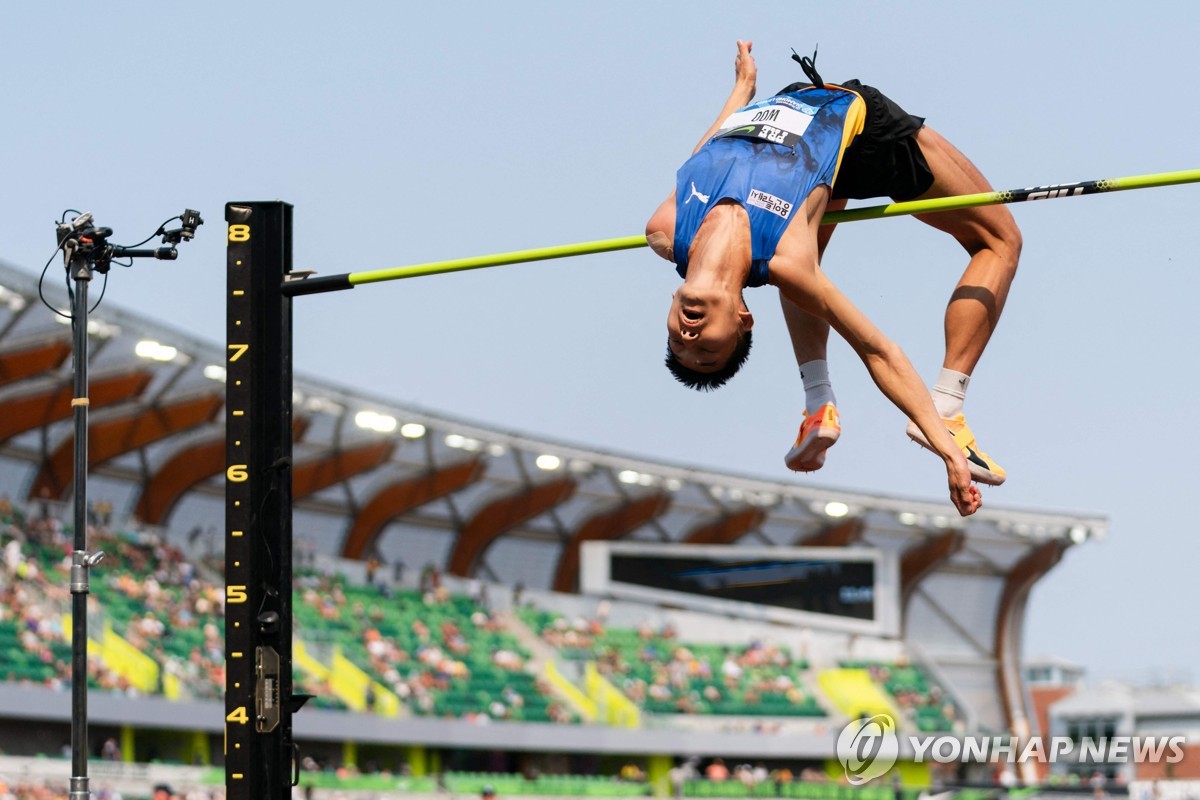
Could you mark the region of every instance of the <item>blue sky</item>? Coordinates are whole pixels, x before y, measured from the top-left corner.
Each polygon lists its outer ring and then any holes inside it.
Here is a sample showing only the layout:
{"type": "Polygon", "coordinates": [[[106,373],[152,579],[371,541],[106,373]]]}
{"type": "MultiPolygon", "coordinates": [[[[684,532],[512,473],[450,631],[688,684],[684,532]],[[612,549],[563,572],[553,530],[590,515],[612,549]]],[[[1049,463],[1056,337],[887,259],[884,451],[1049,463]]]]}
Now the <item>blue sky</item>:
{"type": "MultiPolygon", "coordinates": [[[[829,81],[856,77],[878,86],[961,148],[999,189],[1200,167],[1200,107],[1190,100],[1200,6],[1189,3],[670,3],[348,4],[215,2],[189,6],[25,4],[6,10],[0,156],[0,257],[34,272],[51,253],[54,221],[67,206],[92,211],[124,241],[136,241],[185,206],[201,209],[209,223],[175,264],[148,263],[113,275],[107,300],[217,342],[223,337],[223,203],[277,197],[295,204],[297,266],[334,273],[638,233],[730,90],[735,39],[753,39],[762,96],[802,76],[788,55],[821,46],[817,66],[829,81]]],[[[974,376],[966,410],[981,443],[1010,473],[1005,487],[985,490],[985,504],[1101,512],[1111,517],[1111,539],[1074,550],[1033,595],[1027,628],[1027,653],[1052,652],[1084,663],[1095,675],[1146,679],[1185,671],[1200,658],[1195,523],[1191,518],[1200,427],[1193,414],[1199,186],[1184,186],[1013,207],[1027,244],[1000,330],[974,376]]],[[[779,479],[804,402],[775,297],[767,288],[746,295],[757,319],[755,352],[743,374],[716,395],[698,396],[674,385],[660,365],[667,300],[677,281],[667,264],[643,250],[361,288],[302,302],[297,311],[297,369],[445,413],[617,450],[779,479]]],[[[842,226],[824,262],[832,279],[905,350],[928,382],[941,364],[941,312],[966,259],[950,239],[909,218],[842,226]]],[[[946,479],[938,461],[907,442],[902,415],[880,395],[849,348],[837,343],[830,357],[845,433],[812,483],[941,499],[946,479]]]]}

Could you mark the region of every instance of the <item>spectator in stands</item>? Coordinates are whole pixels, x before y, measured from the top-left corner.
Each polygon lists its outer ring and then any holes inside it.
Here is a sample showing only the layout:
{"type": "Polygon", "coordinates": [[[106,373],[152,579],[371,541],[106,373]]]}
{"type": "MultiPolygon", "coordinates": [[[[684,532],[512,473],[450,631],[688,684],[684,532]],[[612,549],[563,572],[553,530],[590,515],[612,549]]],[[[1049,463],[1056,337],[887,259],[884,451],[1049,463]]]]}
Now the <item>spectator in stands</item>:
{"type": "Polygon", "coordinates": [[[524,668],[524,661],[517,652],[507,649],[501,648],[494,651],[492,657],[493,663],[502,668],[516,671],[524,668]]]}
{"type": "Polygon", "coordinates": [[[705,771],[705,775],[708,780],[715,782],[722,782],[728,779],[730,774],[728,769],[721,758],[714,758],[705,771]]]}
{"type": "Polygon", "coordinates": [[[731,652],[727,651],[721,669],[722,675],[728,688],[732,689],[737,687],[741,680],[743,674],[743,670],[734,657],[731,652]]]}
{"type": "Polygon", "coordinates": [[[697,775],[696,765],[698,760],[694,757],[672,766],[668,774],[668,779],[672,788],[672,795],[679,800],[684,797],[684,789],[687,782],[696,779],[697,775]]]}
{"type": "Polygon", "coordinates": [[[108,737],[103,743],[100,754],[102,760],[109,761],[121,761],[121,751],[116,739],[112,737],[108,737]]]}
{"type": "Polygon", "coordinates": [[[645,774],[639,766],[633,762],[628,762],[622,766],[619,772],[619,776],[620,780],[628,782],[643,782],[645,779],[645,774]]]}

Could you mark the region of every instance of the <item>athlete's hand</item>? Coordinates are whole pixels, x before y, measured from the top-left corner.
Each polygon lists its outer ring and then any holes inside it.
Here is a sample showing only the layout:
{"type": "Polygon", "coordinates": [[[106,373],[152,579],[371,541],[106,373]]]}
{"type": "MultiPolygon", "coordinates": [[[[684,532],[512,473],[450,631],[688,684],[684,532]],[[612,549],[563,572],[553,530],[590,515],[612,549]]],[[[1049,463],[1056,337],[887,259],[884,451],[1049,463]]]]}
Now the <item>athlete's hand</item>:
{"type": "Polygon", "coordinates": [[[737,40],[738,53],[735,62],[735,83],[748,89],[751,100],[756,92],[756,83],[757,69],[755,61],[751,54],[752,42],[737,40]]]}
{"type": "Polygon", "coordinates": [[[955,453],[958,457],[947,462],[947,466],[950,494],[951,499],[961,516],[968,516],[976,512],[982,505],[981,494],[977,486],[972,483],[970,474],[965,458],[959,453],[955,453]]]}

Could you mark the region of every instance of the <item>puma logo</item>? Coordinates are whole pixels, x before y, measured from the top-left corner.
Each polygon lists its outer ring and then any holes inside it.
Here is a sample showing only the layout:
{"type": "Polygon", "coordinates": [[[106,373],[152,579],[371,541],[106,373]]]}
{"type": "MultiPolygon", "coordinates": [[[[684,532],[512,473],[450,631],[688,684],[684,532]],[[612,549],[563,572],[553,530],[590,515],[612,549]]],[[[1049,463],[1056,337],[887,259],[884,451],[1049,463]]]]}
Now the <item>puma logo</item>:
{"type": "Polygon", "coordinates": [[[691,193],[685,202],[685,206],[694,197],[698,198],[703,204],[708,204],[710,196],[700,193],[695,186],[694,182],[691,182],[691,193]]]}

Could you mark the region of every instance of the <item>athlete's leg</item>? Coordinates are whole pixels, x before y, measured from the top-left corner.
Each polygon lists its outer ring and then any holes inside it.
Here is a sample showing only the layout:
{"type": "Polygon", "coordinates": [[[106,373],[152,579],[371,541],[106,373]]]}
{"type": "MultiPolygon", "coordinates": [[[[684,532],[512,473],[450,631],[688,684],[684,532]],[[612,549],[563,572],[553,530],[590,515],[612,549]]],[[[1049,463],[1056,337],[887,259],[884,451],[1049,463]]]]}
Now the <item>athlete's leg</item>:
{"type": "MultiPolygon", "coordinates": [[[[825,320],[807,313],[792,303],[780,292],[779,296],[797,364],[799,366],[814,360],[824,360],[826,357],[829,326],[825,320]]],[[[822,225],[817,233],[818,259],[821,260],[836,225],[822,225]]],[[[847,203],[846,199],[833,199],[828,202],[826,211],[835,211],[844,209],[847,203]]]]}
{"type": "MultiPolygon", "coordinates": [[[[790,469],[807,472],[819,469],[824,463],[826,450],[835,443],[840,433],[840,421],[836,411],[836,402],[828,375],[827,348],[829,325],[827,321],[803,311],[780,292],[779,296],[793,351],[805,389],[805,417],[794,445],[785,457],[785,463],[790,469]]],[[[828,225],[819,227],[817,236],[818,256],[820,260],[836,226],[828,225]]],[[[829,200],[826,211],[843,209],[846,205],[846,199],[829,200]]]]}
{"type": "MultiPolygon", "coordinates": [[[[999,320],[1017,267],[1022,245],[1021,234],[1010,212],[1004,206],[989,206],[919,215],[918,219],[953,236],[970,255],[970,260],[949,301],[944,320],[946,350],[942,373],[934,389],[934,400],[954,438],[966,454],[973,477],[984,483],[999,485],[1005,481],[1005,471],[978,447],[961,411],[961,403],[968,379],[978,362],[999,320]]],[[[916,139],[934,177],[933,185],[920,198],[928,198],[987,192],[993,190],[978,169],[948,141],[927,126],[916,133],[916,139]]],[[[923,446],[929,446],[916,426],[909,423],[908,435],[923,446]]]]}
{"type": "MultiPolygon", "coordinates": [[[[987,206],[974,208],[917,215],[918,219],[953,236],[970,255],[970,260],[949,301],[944,320],[946,348],[943,368],[970,375],[978,362],[999,320],[1017,267],[1022,244],[1021,234],[1009,210],[1003,206],[987,206]]],[[[982,174],[962,153],[936,132],[925,125],[915,137],[934,176],[933,186],[919,199],[987,192],[993,190],[982,174]]]]}

